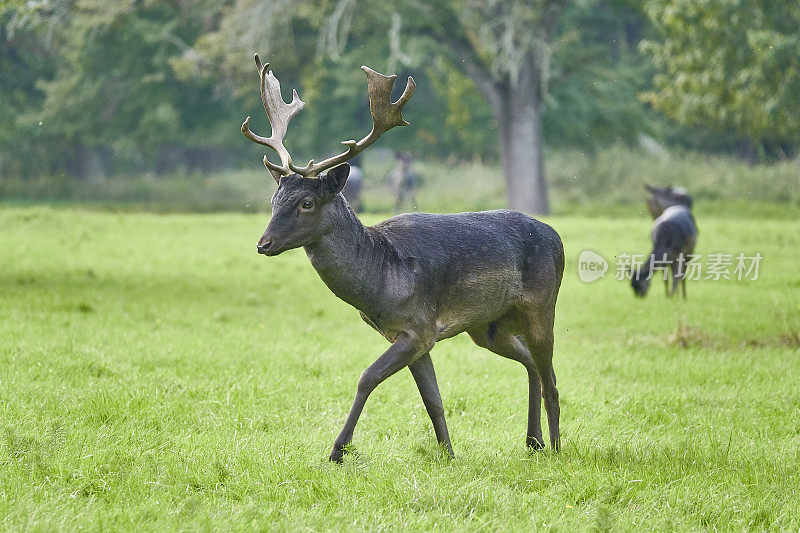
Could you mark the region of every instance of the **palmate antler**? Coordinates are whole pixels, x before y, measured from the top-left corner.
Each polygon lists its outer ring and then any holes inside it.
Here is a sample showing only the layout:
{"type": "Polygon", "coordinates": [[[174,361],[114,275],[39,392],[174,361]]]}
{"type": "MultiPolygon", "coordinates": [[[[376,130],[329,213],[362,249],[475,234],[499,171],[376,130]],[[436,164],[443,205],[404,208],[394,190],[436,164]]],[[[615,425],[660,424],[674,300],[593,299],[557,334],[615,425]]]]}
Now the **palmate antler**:
{"type": "Polygon", "coordinates": [[[255,53],[254,57],[260,76],[260,89],[262,101],[270,123],[272,131],[268,139],[255,134],[249,128],[250,116],[246,118],[241,128],[242,133],[253,142],[273,148],[278,154],[281,160],[281,166],[273,164],[264,155],[264,163],[269,169],[282,175],[287,175],[291,173],[293,166],[291,156],[283,144],[283,140],[287,132],[288,122],[303,108],[304,104],[294,89],[292,101],[288,104],[284,102],[281,94],[279,82],[269,69],[269,63],[262,65],[259,55],[255,53]]]}
{"type": "Polygon", "coordinates": [[[243,123],[242,132],[251,141],[273,148],[278,154],[281,160],[280,166],[269,161],[268,157],[264,155],[264,163],[270,170],[283,176],[295,173],[308,178],[313,178],[323,171],[336,166],[352,158],[372,144],[384,133],[395,126],[410,125],[402,116],[402,109],[412,96],[416,86],[412,77],[408,78],[404,92],[396,102],[391,102],[391,92],[397,75],[385,76],[365,66],[361,66],[367,77],[368,91],[373,127],[369,134],[359,141],[351,140],[341,142],[348,148],[345,152],[316,163],[312,160],[304,167],[299,167],[293,164],[291,156],[283,145],[288,123],[303,107],[304,103],[294,90],[292,102],[288,104],[283,101],[280,91],[280,83],[268,69],[269,63],[262,65],[257,53],[255,59],[261,79],[261,92],[262,100],[272,128],[272,133],[269,139],[256,135],[249,128],[249,116],[243,123]]]}

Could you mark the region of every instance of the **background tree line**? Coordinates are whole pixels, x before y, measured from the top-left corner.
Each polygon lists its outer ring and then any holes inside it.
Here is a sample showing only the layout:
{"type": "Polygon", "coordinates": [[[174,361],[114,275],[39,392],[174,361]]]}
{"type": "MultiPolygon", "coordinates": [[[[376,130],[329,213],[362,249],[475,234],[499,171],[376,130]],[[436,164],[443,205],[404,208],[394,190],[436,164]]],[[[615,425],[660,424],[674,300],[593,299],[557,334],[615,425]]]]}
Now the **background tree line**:
{"type": "Polygon", "coordinates": [[[221,3],[208,0],[31,0],[4,3],[0,16],[0,178],[62,175],[78,179],[129,173],[208,172],[255,161],[261,150],[243,139],[238,128],[246,114],[265,132],[252,57],[254,50],[271,62],[287,93],[295,86],[307,105],[294,122],[286,143],[300,161],[338,149],[338,140],[361,137],[371,122],[361,64],[417,79],[418,89],[405,114],[414,127],[393,131],[391,145],[425,157],[496,160],[504,166],[510,205],[541,212],[547,209],[539,146],[571,147],[590,152],[614,143],[634,143],[644,134],[663,143],[710,151],[732,151],[751,159],[794,156],[800,139],[800,58],[800,7],[792,2],[709,0],[701,3],[684,0],[445,0],[438,2],[367,0],[231,0],[221,3]],[[518,191],[509,179],[528,172],[518,191]],[[529,151],[513,145],[521,137],[529,151]]]}

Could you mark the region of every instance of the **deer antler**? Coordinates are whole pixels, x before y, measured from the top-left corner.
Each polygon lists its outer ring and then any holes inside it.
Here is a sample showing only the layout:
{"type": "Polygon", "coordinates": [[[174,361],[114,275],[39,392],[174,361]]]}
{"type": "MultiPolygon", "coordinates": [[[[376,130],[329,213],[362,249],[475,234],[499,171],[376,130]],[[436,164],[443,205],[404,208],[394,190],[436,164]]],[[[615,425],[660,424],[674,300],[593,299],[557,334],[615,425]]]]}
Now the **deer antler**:
{"type": "Polygon", "coordinates": [[[372,144],[384,133],[395,126],[410,125],[402,116],[402,108],[410,99],[416,87],[413,77],[408,77],[404,92],[396,102],[391,102],[391,92],[397,75],[385,76],[365,66],[360,67],[367,77],[368,91],[373,127],[369,134],[359,141],[351,140],[341,142],[348,148],[345,152],[316,163],[312,159],[305,168],[293,165],[291,156],[283,145],[283,139],[286,133],[288,122],[305,106],[294,90],[291,104],[285,103],[281,96],[279,83],[270,70],[267,74],[269,63],[262,66],[257,53],[255,59],[261,78],[261,95],[272,129],[272,135],[268,138],[260,137],[249,130],[249,116],[242,125],[242,133],[252,141],[272,148],[280,155],[282,166],[274,165],[265,155],[264,163],[269,169],[285,176],[293,172],[308,178],[316,177],[322,171],[336,166],[352,158],[372,144]]]}
{"type": "Polygon", "coordinates": [[[271,136],[267,139],[252,132],[249,127],[250,116],[246,118],[241,128],[242,133],[253,142],[275,149],[281,160],[281,166],[271,163],[265,154],[263,163],[271,170],[285,176],[295,171],[291,156],[283,144],[283,140],[287,132],[288,122],[303,108],[304,103],[299,97],[295,89],[293,90],[291,103],[284,103],[281,93],[280,83],[269,69],[269,63],[262,65],[259,55],[255,53],[254,57],[260,76],[260,89],[262,101],[271,126],[271,136]]]}
{"type": "Polygon", "coordinates": [[[357,142],[353,140],[344,141],[341,143],[349,148],[344,152],[315,164],[312,159],[306,167],[299,168],[294,170],[305,177],[312,177],[317,175],[323,170],[334,167],[350,159],[375,142],[383,133],[396,126],[410,125],[402,116],[402,109],[412,96],[416,86],[413,78],[409,76],[404,92],[396,102],[391,102],[391,92],[397,75],[385,76],[363,65],[361,69],[367,75],[368,93],[373,126],[369,134],[357,142]]]}

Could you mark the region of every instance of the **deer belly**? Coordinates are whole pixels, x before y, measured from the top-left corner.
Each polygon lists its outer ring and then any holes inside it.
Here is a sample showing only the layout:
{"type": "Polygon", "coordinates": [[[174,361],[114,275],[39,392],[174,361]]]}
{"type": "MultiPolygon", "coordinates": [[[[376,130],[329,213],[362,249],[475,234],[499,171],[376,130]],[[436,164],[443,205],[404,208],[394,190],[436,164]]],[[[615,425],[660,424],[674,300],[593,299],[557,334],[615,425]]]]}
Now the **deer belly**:
{"type": "Polygon", "coordinates": [[[438,339],[444,339],[473,328],[490,322],[505,314],[521,294],[521,283],[516,276],[505,276],[499,275],[495,272],[482,272],[478,274],[464,276],[452,289],[446,292],[438,307],[437,319],[438,339]]]}

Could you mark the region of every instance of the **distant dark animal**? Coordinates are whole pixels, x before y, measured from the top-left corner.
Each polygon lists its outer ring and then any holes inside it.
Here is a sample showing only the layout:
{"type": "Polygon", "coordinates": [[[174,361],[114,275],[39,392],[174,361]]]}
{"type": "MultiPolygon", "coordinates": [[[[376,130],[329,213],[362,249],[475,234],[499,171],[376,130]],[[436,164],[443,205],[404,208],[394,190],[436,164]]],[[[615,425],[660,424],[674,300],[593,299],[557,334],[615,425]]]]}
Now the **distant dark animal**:
{"type": "Polygon", "coordinates": [[[345,161],[367,147],[392,127],[407,124],[400,113],[416,87],[410,76],[402,96],[393,104],[389,96],[396,76],[386,77],[365,67],[373,125],[371,133],[358,142],[346,141],[347,150],[339,155],[301,168],[295,165],[282,143],[289,120],[304,106],[295,93],[291,105],[281,100],[279,82],[255,56],[261,79],[261,96],[272,126],[272,136],[267,139],[249,131],[249,116],[241,130],[252,141],[274,148],[281,158],[281,166],[263,158],[279,187],[272,197],[272,217],[256,249],[269,257],[302,246],[322,280],[339,298],[359,309],[362,318],[392,344],[360,377],[350,414],[330,453],[330,461],[341,462],[367,398],[380,383],[407,366],[411,370],[439,442],[452,456],[452,449],[430,351],[436,342],[466,331],[476,344],[524,365],[528,373],[529,395],[527,445],[536,449],[544,447],[540,419],[542,395],[547,413],[551,447],[559,449],[559,399],[552,363],[555,307],[564,268],[564,254],[560,237],[550,226],[517,212],[505,210],[463,214],[402,214],[371,227],[364,227],[341,194],[350,170],[345,161]]]}
{"type": "Polygon", "coordinates": [[[398,213],[407,199],[413,207],[416,203],[416,190],[419,184],[419,178],[413,167],[414,156],[409,152],[398,152],[395,157],[397,163],[390,173],[389,180],[390,186],[395,196],[394,212],[398,213]]]}
{"type": "Polygon", "coordinates": [[[648,208],[653,219],[658,218],[664,211],[668,207],[675,205],[681,205],[690,209],[692,206],[692,199],[685,188],[669,186],[665,188],[661,188],[645,185],[645,189],[651,194],[647,201],[648,208]]]}
{"type": "Polygon", "coordinates": [[[656,270],[665,270],[665,288],[667,296],[674,295],[679,279],[681,283],[682,297],[686,298],[685,278],[686,274],[686,264],[691,258],[696,242],[698,233],[695,221],[688,207],[681,205],[674,205],[666,208],[654,222],[651,237],[653,245],[653,250],[642,267],[632,271],[631,284],[635,294],[640,297],[644,297],[649,289],[650,282],[656,270]],[[670,270],[673,283],[670,291],[666,271],[667,266],[670,270]]]}

